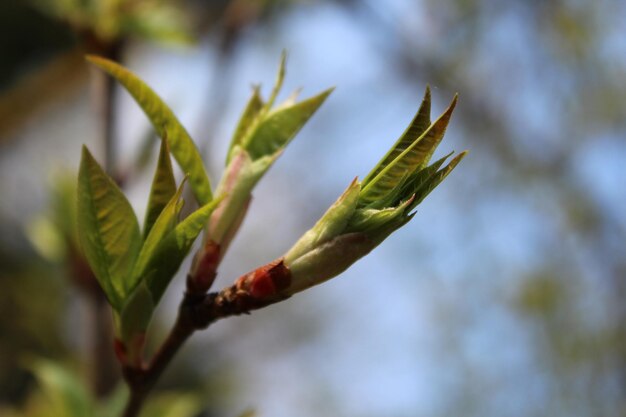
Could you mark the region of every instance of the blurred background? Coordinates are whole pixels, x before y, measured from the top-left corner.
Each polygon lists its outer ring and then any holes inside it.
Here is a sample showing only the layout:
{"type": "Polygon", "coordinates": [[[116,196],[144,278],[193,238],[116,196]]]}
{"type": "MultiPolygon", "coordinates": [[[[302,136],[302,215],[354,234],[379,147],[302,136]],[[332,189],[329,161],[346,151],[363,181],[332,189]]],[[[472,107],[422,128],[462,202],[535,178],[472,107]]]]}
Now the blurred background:
{"type": "MultiPolygon", "coordinates": [[[[163,378],[158,390],[193,395],[190,415],[235,416],[251,408],[264,417],[321,416],[626,416],[626,58],[626,3],[618,0],[579,1],[397,0],[380,1],[214,0],[158,1],[2,0],[0,10],[0,410],[33,414],[37,385],[24,357],[46,358],[76,371],[86,382],[94,372],[98,349],[98,312],[90,308],[90,290],[72,278],[71,245],[64,244],[58,213],[73,210],[63,186],[76,174],[81,144],[86,143],[102,161],[108,156],[139,214],[144,210],[157,145],[143,114],[127,95],[88,67],[82,57],[85,51],[113,57],[136,72],[171,105],[204,153],[214,185],[219,179],[231,133],[255,82],[268,94],[283,47],[289,52],[284,96],[302,86],[304,98],[332,85],[338,87],[256,189],[252,209],[221,269],[216,287],[226,286],[239,275],[282,254],[311,225],[357,174],[362,178],[403,131],[419,105],[426,83],[433,88],[433,116],[439,115],[457,91],[461,99],[439,152],[471,150],[455,172],[423,202],[415,219],[340,277],[247,317],[228,319],[193,337],[163,378]],[[114,149],[103,149],[103,134],[114,139],[114,149]]],[[[155,344],[171,325],[183,287],[182,275],[171,287],[154,326],[155,344]]]]}

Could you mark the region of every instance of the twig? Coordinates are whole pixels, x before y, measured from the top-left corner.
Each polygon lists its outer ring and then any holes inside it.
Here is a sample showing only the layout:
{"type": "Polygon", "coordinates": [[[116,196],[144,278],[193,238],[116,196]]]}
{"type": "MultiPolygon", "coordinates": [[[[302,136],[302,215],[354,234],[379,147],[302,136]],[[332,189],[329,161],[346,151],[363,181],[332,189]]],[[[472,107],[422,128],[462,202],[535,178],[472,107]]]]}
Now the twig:
{"type": "Polygon", "coordinates": [[[252,311],[283,300],[289,297],[279,295],[264,299],[254,298],[250,293],[244,276],[233,285],[218,292],[201,295],[186,293],[180,306],[177,319],[168,337],[147,366],[139,368],[128,366],[123,368],[123,375],[130,389],[130,397],[122,417],[136,417],[139,413],[145,400],[163,372],[186,340],[197,330],[205,329],[213,323],[220,319],[237,315],[248,314],[252,311]]]}

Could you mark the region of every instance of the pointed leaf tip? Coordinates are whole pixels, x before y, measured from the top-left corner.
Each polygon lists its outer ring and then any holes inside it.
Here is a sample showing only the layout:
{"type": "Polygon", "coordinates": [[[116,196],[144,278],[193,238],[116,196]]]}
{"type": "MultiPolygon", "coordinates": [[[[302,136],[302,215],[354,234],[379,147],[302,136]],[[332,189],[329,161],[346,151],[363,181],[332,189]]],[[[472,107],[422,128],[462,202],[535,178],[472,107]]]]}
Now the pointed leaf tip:
{"type": "Polygon", "coordinates": [[[87,60],[116,79],[131,95],[147,116],[161,138],[168,137],[170,151],[182,169],[190,174],[190,184],[196,199],[203,205],[213,198],[210,182],[198,149],[187,131],[166,103],[144,82],[134,73],[122,66],[110,60],[94,56],[88,56],[87,60]]]}
{"type": "Polygon", "coordinates": [[[137,220],[130,204],[115,182],[106,174],[87,148],[83,145],[78,181],[77,221],[78,227],[78,235],[85,257],[113,307],[119,311],[123,301],[130,291],[126,279],[133,266],[141,244],[141,239],[137,220]]]}

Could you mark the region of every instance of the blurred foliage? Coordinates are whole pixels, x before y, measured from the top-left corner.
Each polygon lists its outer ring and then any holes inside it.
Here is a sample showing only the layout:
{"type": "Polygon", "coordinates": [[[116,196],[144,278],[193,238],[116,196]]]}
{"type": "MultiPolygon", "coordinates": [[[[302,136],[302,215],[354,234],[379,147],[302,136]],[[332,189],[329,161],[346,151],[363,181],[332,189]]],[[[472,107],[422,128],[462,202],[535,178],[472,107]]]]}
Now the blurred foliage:
{"type": "MultiPolygon", "coordinates": [[[[49,416],[62,417],[118,417],[123,410],[128,394],[125,387],[120,386],[107,397],[99,401],[93,398],[87,387],[86,381],[76,372],[58,363],[47,360],[31,358],[26,361],[37,381],[37,388],[28,399],[21,410],[0,409],[4,417],[45,417],[49,416]]],[[[189,393],[182,394],[173,392],[164,392],[149,400],[141,417],[190,417],[197,416],[201,409],[201,400],[197,394],[189,393]]]]}
{"type": "Polygon", "coordinates": [[[169,0],[30,0],[38,9],[62,21],[67,22],[74,31],[80,33],[87,33],[104,42],[110,42],[130,36],[138,36],[153,40],[169,42],[190,42],[190,37],[188,25],[182,7],[182,2],[169,0]]]}

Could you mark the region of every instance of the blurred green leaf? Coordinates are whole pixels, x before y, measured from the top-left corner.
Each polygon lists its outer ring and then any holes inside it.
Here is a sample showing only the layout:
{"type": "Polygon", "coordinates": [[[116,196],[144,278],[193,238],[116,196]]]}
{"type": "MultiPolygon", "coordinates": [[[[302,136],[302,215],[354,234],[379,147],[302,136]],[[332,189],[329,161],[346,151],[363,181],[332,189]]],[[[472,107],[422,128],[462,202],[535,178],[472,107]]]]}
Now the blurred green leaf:
{"type": "Polygon", "coordinates": [[[67,246],[63,236],[60,232],[55,223],[47,217],[43,215],[39,215],[29,222],[26,226],[26,235],[37,252],[44,258],[51,262],[60,262],[65,258],[67,246]]]}
{"type": "Polygon", "coordinates": [[[95,416],[98,417],[116,417],[121,416],[129,396],[129,391],[125,383],[120,382],[108,396],[99,401],[95,416]]]}
{"type": "Polygon", "coordinates": [[[434,151],[443,138],[447,126],[457,101],[457,95],[448,108],[423,134],[401,153],[391,162],[386,165],[368,184],[364,186],[361,195],[360,205],[366,206],[379,200],[383,199],[399,185],[403,178],[421,168],[427,164],[434,151]]]}
{"type": "Polygon", "coordinates": [[[151,40],[155,40],[167,43],[186,44],[190,44],[193,40],[186,17],[181,11],[181,8],[166,3],[144,2],[136,2],[132,8],[128,8],[128,12],[120,17],[120,25],[123,32],[130,34],[142,36],[151,40]]]}
{"type": "Polygon", "coordinates": [[[200,397],[196,394],[162,393],[149,399],[144,409],[141,413],[141,417],[192,417],[197,415],[202,409],[202,403],[200,397]]]}
{"type": "Polygon", "coordinates": [[[83,146],[78,185],[78,231],[84,254],[89,264],[113,307],[119,311],[125,298],[132,289],[130,275],[142,242],[137,220],[131,206],[124,195],[115,183],[101,168],[87,149],[83,146]]]}
{"type": "Polygon", "coordinates": [[[170,200],[176,194],[176,185],[169,154],[169,148],[167,138],[162,139],[156,170],[154,175],[150,193],[146,214],[143,233],[144,239],[148,236],[155,222],[170,200]]]}
{"type": "Polygon", "coordinates": [[[128,91],[149,118],[153,126],[162,138],[167,138],[171,151],[184,173],[189,174],[190,184],[196,198],[203,206],[213,198],[210,183],[200,155],[196,146],[186,130],[176,117],[172,111],[150,87],[129,70],[109,60],[93,56],[89,56],[87,60],[97,66],[118,80],[128,91]]]}
{"type": "Polygon", "coordinates": [[[48,416],[63,417],[81,417],[88,416],[93,414],[93,400],[83,381],[56,363],[48,360],[40,359],[36,359],[29,364],[39,384],[39,386],[49,404],[46,411],[48,416]]]}

